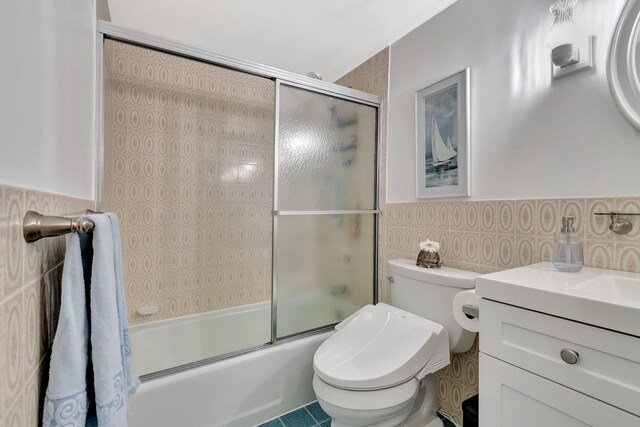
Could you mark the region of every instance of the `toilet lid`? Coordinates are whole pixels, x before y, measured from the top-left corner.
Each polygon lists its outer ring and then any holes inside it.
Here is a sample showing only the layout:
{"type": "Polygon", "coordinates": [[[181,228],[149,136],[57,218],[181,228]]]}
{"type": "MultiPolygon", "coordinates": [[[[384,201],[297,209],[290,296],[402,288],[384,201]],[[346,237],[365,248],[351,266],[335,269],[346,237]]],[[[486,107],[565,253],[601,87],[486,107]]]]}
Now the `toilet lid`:
{"type": "Polygon", "coordinates": [[[436,323],[386,304],[380,303],[374,306],[370,305],[366,306],[332,336],[319,347],[314,357],[314,371],[325,382],[336,387],[357,390],[370,390],[390,387],[404,382],[415,376],[426,364],[436,349],[437,343],[436,335],[445,332],[443,326],[436,323]]]}

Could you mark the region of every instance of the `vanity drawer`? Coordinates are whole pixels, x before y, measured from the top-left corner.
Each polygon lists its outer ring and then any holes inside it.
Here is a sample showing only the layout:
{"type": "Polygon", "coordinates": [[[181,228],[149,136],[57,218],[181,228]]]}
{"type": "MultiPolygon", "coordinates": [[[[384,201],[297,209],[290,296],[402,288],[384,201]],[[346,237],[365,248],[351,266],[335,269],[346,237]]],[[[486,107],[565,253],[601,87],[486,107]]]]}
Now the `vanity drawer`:
{"type": "Polygon", "coordinates": [[[487,300],[481,298],[480,307],[480,351],[605,402],[640,416],[640,338],[631,336],[552,316],[487,300]],[[562,360],[561,353],[564,349],[578,354],[578,361],[574,364],[570,364],[562,360]]]}
{"type": "Polygon", "coordinates": [[[479,373],[480,387],[479,415],[480,427],[624,427],[640,427],[640,418],[625,411],[516,367],[487,355],[481,353],[479,357],[480,369],[479,373]]]}

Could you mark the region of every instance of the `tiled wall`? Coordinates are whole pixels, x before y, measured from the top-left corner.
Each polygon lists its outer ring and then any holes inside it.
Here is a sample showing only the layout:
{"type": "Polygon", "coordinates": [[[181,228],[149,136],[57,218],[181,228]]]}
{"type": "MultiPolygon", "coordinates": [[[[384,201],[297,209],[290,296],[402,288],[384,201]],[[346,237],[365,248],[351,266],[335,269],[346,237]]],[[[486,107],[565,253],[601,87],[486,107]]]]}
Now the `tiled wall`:
{"type": "MultiPolygon", "coordinates": [[[[437,201],[386,205],[383,214],[386,218],[384,233],[386,259],[402,258],[413,259],[417,257],[417,243],[428,238],[441,242],[441,256],[447,266],[482,273],[492,272],[543,261],[551,261],[553,234],[559,230],[562,216],[574,215],[578,219],[576,224],[577,232],[585,241],[585,266],[640,272],[640,221],[631,217],[634,228],[630,235],[618,236],[608,229],[609,217],[593,216],[593,212],[621,211],[640,212],[640,198],[613,198],[608,199],[525,200],[509,201],[437,201]]],[[[438,373],[438,395],[440,409],[454,418],[457,422],[461,422],[462,416],[460,408],[463,400],[477,393],[478,385],[478,353],[477,342],[469,353],[452,355],[451,364],[438,373]]]]}
{"type": "Polygon", "coordinates": [[[269,300],[271,285],[271,221],[273,182],[274,108],[275,85],[273,81],[195,61],[113,41],[105,42],[105,190],[104,209],[116,212],[121,219],[130,323],[139,323],[269,300]],[[155,315],[142,317],[136,312],[139,307],[157,305],[160,311],[155,315]]]}
{"type": "Polygon", "coordinates": [[[51,345],[59,308],[60,284],[65,246],[65,237],[44,239],[27,245],[22,236],[22,220],[26,210],[35,210],[42,213],[64,215],[93,207],[93,202],[17,188],[0,186],[0,408],[0,426],[35,426],[39,424],[40,396],[45,356],[51,345]]]}
{"type": "MultiPolygon", "coordinates": [[[[483,273],[496,271],[551,259],[553,234],[559,230],[562,216],[573,215],[577,217],[576,230],[585,239],[585,265],[590,266],[640,272],[640,219],[630,218],[635,228],[627,236],[618,236],[608,230],[609,217],[593,216],[593,212],[621,211],[640,212],[640,198],[543,200],[467,201],[447,201],[437,200],[398,204],[387,204],[385,198],[387,140],[386,142],[386,106],[388,82],[388,50],[384,50],[336,82],[336,83],[375,94],[383,99],[383,120],[381,124],[380,189],[380,205],[379,278],[380,300],[389,302],[386,261],[397,258],[416,259],[418,251],[417,244],[427,238],[441,242],[441,256],[447,266],[483,273]]],[[[452,416],[459,425],[462,421],[461,402],[478,392],[478,339],[469,353],[451,355],[451,364],[437,374],[437,382],[439,410],[452,416]]]]}
{"type": "Polygon", "coordinates": [[[577,216],[576,232],[584,239],[585,255],[585,266],[640,272],[640,222],[634,217],[628,217],[634,226],[632,232],[626,235],[616,235],[608,229],[610,222],[609,216],[594,216],[593,212],[623,211],[640,213],[640,198],[621,198],[599,199],[586,199],[494,201],[462,202],[428,202],[387,205],[386,246],[390,257],[402,257],[415,258],[418,242],[427,238],[441,242],[441,256],[448,266],[484,273],[496,271],[543,261],[550,261],[554,234],[560,230],[562,216],[577,216]]]}

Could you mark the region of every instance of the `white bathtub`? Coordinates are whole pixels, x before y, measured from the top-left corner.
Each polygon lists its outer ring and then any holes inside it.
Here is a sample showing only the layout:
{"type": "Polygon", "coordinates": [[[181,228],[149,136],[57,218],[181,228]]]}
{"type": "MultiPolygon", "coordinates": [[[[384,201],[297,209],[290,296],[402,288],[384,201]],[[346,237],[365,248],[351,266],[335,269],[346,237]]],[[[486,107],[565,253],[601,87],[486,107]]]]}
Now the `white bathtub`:
{"type": "Polygon", "coordinates": [[[130,331],[132,343],[134,368],[137,375],[143,375],[255,346],[269,342],[271,337],[271,326],[270,301],[165,320],[133,326],[130,331]]]}
{"type": "MultiPolygon", "coordinates": [[[[142,324],[131,327],[131,334],[134,368],[137,375],[143,375],[264,344],[271,341],[271,301],[253,304],[142,324]]],[[[325,295],[305,295],[294,298],[289,298],[280,303],[279,318],[279,332],[281,336],[288,336],[302,330],[309,330],[321,325],[336,323],[345,318],[359,307],[345,300],[325,295]]]]}
{"type": "Polygon", "coordinates": [[[130,400],[129,427],[211,427],[215,426],[244,427],[253,426],[313,401],[315,397],[311,384],[313,373],[312,361],[316,348],[334,332],[327,332],[283,343],[261,350],[143,383],[130,400]]]}
{"type": "MultiPolygon", "coordinates": [[[[216,426],[245,427],[252,426],[287,412],[315,400],[312,384],[313,369],[312,361],[316,348],[334,332],[326,332],[277,344],[249,353],[144,382],[136,394],[131,397],[130,427],[211,427],[216,426]]],[[[138,325],[131,328],[134,365],[138,376],[269,342],[271,318],[270,301],[240,307],[138,325]]],[[[281,306],[287,317],[283,333],[323,324],[337,322],[357,309],[352,303],[329,296],[306,295],[281,306]]]]}

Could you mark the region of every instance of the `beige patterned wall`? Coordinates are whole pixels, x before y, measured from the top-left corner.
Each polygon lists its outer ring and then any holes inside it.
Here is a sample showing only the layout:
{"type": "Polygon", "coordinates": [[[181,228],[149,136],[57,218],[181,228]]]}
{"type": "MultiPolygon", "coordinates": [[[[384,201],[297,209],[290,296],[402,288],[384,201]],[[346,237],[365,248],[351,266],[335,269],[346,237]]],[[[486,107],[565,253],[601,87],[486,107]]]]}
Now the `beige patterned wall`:
{"type": "Polygon", "coordinates": [[[616,235],[608,229],[609,216],[593,216],[594,212],[621,211],[640,212],[640,198],[585,199],[546,200],[428,202],[387,205],[386,246],[391,257],[415,257],[417,242],[429,238],[441,241],[441,256],[449,266],[482,273],[497,271],[538,262],[551,260],[553,235],[560,230],[561,216],[577,216],[576,231],[584,240],[586,266],[640,272],[640,224],[635,217],[629,217],[634,227],[632,232],[626,235],[616,235]]]}
{"type": "Polygon", "coordinates": [[[65,247],[65,237],[44,239],[27,245],[22,236],[22,220],[26,210],[34,210],[47,214],[64,215],[93,207],[93,202],[19,188],[0,186],[0,384],[0,427],[39,426],[40,392],[43,387],[43,372],[46,368],[45,357],[52,343],[59,309],[60,286],[65,247]]]}
{"type": "MultiPolygon", "coordinates": [[[[593,216],[593,212],[619,211],[640,212],[640,198],[612,198],[607,199],[524,200],[510,201],[437,201],[386,205],[382,215],[386,215],[385,246],[386,259],[402,258],[413,259],[417,256],[417,243],[428,238],[439,241],[441,245],[441,256],[447,266],[482,273],[488,273],[538,262],[551,260],[553,234],[559,230],[562,216],[575,215],[578,219],[576,226],[577,232],[584,240],[586,266],[640,272],[640,221],[630,217],[635,229],[628,235],[618,236],[608,230],[609,217],[593,216]]],[[[440,409],[453,417],[456,422],[461,423],[461,404],[463,400],[476,394],[478,389],[478,351],[477,342],[469,353],[452,355],[451,364],[438,373],[438,397],[440,409]]]]}
{"type": "Polygon", "coordinates": [[[105,46],[105,186],[104,210],[116,212],[121,220],[130,323],[139,323],[248,304],[271,299],[271,213],[272,209],[275,85],[272,81],[219,67],[118,42],[107,40],[105,46]],[[136,309],[155,304],[160,310],[155,316],[140,316],[136,309]]]}
{"type": "MultiPolygon", "coordinates": [[[[383,120],[381,124],[380,199],[379,287],[382,301],[389,302],[386,261],[398,258],[415,259],[418,253],[417,244],[427,238],[441,242],[441,254],[447,266],[482,273],[487,273],[542,261],[550,261],[553,236],[559,229],[561,216],[574,215],[578,218],[577,231],[585,241],[585,265],[590,266],[640,272],[640,220],[630,217],[635,229],[627,236],[618,236],[608,230],[609,217],[593,216],[593,212],[619,211],[640,212],[640,198],[478,201],[448,201],[436,200],[413,203],[387,204],[385,199],[386,165],[386,105],[388,85],[388,49],[385,49],[342,78],[336,83],[375,94],[383,98],[383,120]]],[[[469,353],[451,355],[451,364],[437,375],[437,386],[439,409],[453,418],[458,424],[462,423],[461,402],[478,393],[478,339],[469,353]]]]}

